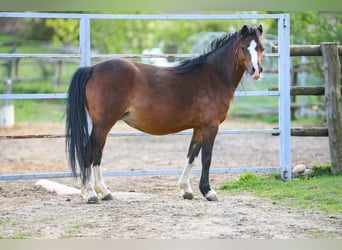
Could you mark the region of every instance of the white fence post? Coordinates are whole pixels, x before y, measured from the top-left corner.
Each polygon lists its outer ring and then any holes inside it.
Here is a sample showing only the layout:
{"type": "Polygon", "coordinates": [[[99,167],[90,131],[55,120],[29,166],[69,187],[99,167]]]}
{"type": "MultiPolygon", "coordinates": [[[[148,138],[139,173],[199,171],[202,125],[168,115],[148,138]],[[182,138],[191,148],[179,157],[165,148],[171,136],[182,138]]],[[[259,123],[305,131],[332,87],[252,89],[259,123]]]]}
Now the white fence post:
{"type": "MultiPolygon", "coordinates": [[[[80,67],[90,66],[91,64],[91,52],[90,31],[90,18],[86,15],[82,15],[80,19],[79,36],[80,59],[80,67]]],[[[87,112],[88,133],[90,136],[92,129],[92,122],[87,112]]]]}
{"type": "Polygon", "coordinates": [[[90,33],[90,19],[87,15],[83,15],[80,17],[79,38],[80,58],[80,66],[90,66],[91,64],[91,52],[90,33]]]}
{"type": "Polygon", "coordinates": [[[288,14],[284,14],[283,18],[278,19],[278,42],[279,46],[278,69],[278,81],[280,93],[279,102],[279,117],[280,139],[280,160],[281,178],[284,180],[291,180],[292,167],[291,166],[291,134],[290,129],[291,131],[290,100],[290,18],[288,14]]]}

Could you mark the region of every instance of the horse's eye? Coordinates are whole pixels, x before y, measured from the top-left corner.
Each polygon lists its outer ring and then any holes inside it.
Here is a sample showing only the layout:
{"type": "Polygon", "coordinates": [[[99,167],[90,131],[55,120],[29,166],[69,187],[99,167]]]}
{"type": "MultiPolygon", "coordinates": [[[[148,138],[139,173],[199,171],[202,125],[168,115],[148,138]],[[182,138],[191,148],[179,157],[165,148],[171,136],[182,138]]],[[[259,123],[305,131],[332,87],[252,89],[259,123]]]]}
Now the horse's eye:
{"type": "Polygon", "coordinates": [[[246,51],[246,47],[242,46],[241,45],[241,49],[244,53],[246,51]]]}

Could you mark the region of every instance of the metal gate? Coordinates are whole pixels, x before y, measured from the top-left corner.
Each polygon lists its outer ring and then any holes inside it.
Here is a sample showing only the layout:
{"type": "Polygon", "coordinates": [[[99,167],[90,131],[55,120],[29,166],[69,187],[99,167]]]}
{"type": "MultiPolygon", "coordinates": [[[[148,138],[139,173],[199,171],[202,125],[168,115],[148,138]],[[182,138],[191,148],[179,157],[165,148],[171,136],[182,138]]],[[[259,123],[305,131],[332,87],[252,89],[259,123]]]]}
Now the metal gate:
{"type": "MultiPolygon", "coordinates": [[[[80,66],[91,66],[91,58],[140,57],[144,57],[144,55],[136,54],[117,54],[95,55],[91,54],[90,45],[91,38],[90,33],[91,26],[90,19],[106,19],[129,20],[143,19],[144,20],[246,20],[273,19],[277,20],[278,26],[278,53],[266,53],[265,56],[274,57],[278,57],[278,87],[279,91],[250,91],[236,92],[234,96],[278,96],[279,103],[278,107],[279,125],[278,129],[233,130],[221,130],[218,134],[279,134],[279,144],[280,148],[279,157],[279,166],[271,167],[227,168],[211,168],[210,173],[231,173],[254,172],[279,172],[283,180],[291,180],[290,116],[290,18],[288,14],[236,14],[232,15],[202,14],[198,15],[176,14],[160,15],[150,14],[146,15],[140,14],[123,14],[119,15],[113,14],[72,14],[50,13],[28,13],[0,12],[0,18],[46,18],[53,19],[62,18],[79,20],[79,53],[75,54],[23,54],[19,53],[9,54],[0,54],[0,58],[78,58],[80,66]]],[[[110,171],[104,172],[104,176],[164,175],[171,174],[181,174],[181,169],[179,170],[162,170],[140,171],[110,171]]],[[[63,99],[67,97],[67,94],[0,94],[0,100],[25,99],[63,99]]],[[[0,175],[0,180],[71,177],[71,173],[67,172],[65,173],[48,173],[26,174],[0,175]]],[[[108,135],[110,136],[145,136],[145,133],[136,132],[134,133],[114,133],[108,135]]],[[[15,139],[15,136],[0,136],[0,140],[11,139],[15,139]]],[[[65,135],[46,135],[47,138],[57,138],[62,137],[65,135]]],[[[190,54],[177,54],[171,56],[180,57],[190,57],[190,54]]],[[[192,133],[184,131],[176,134],[179,135],[187,135],[192,133]]],[[[192,173],[200,173],[199,169],[193,169],[192,173]]],[[[167,57],[171,55],[163,55],[167,57]]]]}

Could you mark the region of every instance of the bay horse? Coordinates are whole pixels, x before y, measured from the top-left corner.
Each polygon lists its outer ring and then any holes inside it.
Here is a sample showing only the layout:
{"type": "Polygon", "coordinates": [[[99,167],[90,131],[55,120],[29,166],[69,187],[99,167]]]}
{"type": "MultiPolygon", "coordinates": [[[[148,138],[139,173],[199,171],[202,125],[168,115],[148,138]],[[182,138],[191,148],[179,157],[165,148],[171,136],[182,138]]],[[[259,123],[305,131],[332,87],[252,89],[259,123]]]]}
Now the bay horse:
{"type": "Polygon", "coordinates": [[[77,69],[73,76],[68,90],[66,128],[66,150],[70,167],[74,176],[78,165],[82,182],[82,195],[88,203],[97,203],[100,199],[109,200],[113,198],[111,193],[104,183],[100,164],[104,147],[108,133],[117,121],[122,120],[132,127],[144,132],[155,135],[164,135],[188,129],[193,129],[192,137],[188,151],[186,165],[178,182],[183,198],[192,200],[193,194],[189,181],[191,169],[194,161],[201,149],[202,170],[199,184],[199,188],[204,197],[210,201],[217,201],[217,196],[209,182],[209,170],[211,162],[214,142],[220,125],[225,119],[234,96],[235,91],[245,71],[255,80],[259,79],[262,71],[261,65],[264,48],[261,38],[263,31],[262,26],[254,27],[243,25],[241,29],[232,33],[227,33],[211,42],[207,49],[202,55],[182,62],[176,66],[168,67],[161,67],[120,59],[109,60],[89,67],[81,67],[77,69]],[[88,128],[88,121],[90,117],[92,127],[88,128]]]}

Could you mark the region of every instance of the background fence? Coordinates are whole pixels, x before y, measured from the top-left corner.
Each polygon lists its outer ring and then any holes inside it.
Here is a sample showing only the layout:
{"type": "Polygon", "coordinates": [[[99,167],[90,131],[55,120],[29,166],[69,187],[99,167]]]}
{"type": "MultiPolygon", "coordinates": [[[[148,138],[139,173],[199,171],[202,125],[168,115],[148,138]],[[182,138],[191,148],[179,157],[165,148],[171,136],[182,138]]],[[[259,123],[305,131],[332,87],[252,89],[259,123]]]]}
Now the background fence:
{"type": "MultiPolygon", "coordinates": [[[[213,169],[210,171],[214,173],[245,172],[279,172],[282,178],[286,180],[291,180],[291,161],[290,138],[290,83],[289,30],[289,14],[264,14],[222,15],[112,15],[90,14],[23,13],[0,13],[0,17],[13,18],[66,18],[79,20],[79,53],[71,54],[22,54],[18,53],[4,54],[0,54],[0,58],[12,58],[16,59],[27,58],[48,58],[52,60],[76,58],[74,59],[79,59],[79,66],[87,66],[91,65],[91,60],[95,58],[101,58],[101,59],[122,57],[127,58],[156,57],[153,55],[129,54],[112,54],[100,55],[91,53],[90,44],[90,19],[110,19],[125,20],[138,19],[151,20],[155,19],[170,20],[248,20],[275,19],[278,23],[278,40],[279,52],[266,53],[266,57],[278,57],[278,84],[279,90],[265,91],[240,91],[236,92],[235,96],[274,96],[279,98],[278,114],[279,118],[279,128],[273,129],[229,130],[218,132],[222,134],[279,134],[279,166],[273,167],[264,167],[213,169]]],[[[57,93],[49,94],[41,94],[0,94],[0,99],[8,100],[19,99],[57,99],[66,98],[66,94],[57,93]]],[[[53,173],[49,174],[41,173],[42,174],[0,176],[0,179],[17,179],[59,177],[71,176],[69,173],[53,173]]],[[[1,136],[0,139],[54,138],[63,137],[63,135],[28,135],[24,136],[1,136]]],[[[103,174],[108,176],[119,175],[147,175],[148,171],[142,172],[128,172],[122,173],[108,172],[103,174]]],[[[169,54],[165,55],[158,55],[158,57],[184,58],[194,56],[187,54],[169,54]]],[[[124,133],[110,134],[110,136],[141,136],[145,133],[124,133]]],[[[169,171],[158,171],[157,174],[172,174],[180,172],[171,170],[169,171]]],[[[178,134],[189,134],[189,132],[185,131],[178,134]]],[[[150,174],[156,174],[153,170],[150,174]]]]}
{"type": "MultiPolygon", "coordinates": [[[[313,128],[291,128],[291,136],[329,136],[329,140],[331,164],[332,173],[342,173],[342,105],[341,92],[342,88],[341,81],[341,66],[339,58],[342,54],[342,46],[339,46],[335,43],[328,43],[324,42],[319,45],[311,46],[291,46],[290,51],[290,56],[322,56],[322,60],[325,78],[325,84],[321,86],[307,86],[303,87],[297,86],[292,86],[290,90],[290,96],[307,95],[321,95],[325,97],[325,108],[327,127],[313,128]]],[[[276,52],[278,48],[274,47],[273,51],[276,52]]],[[[272,88],[269,90],[277,90],[277,88],[272,88]]]]}

